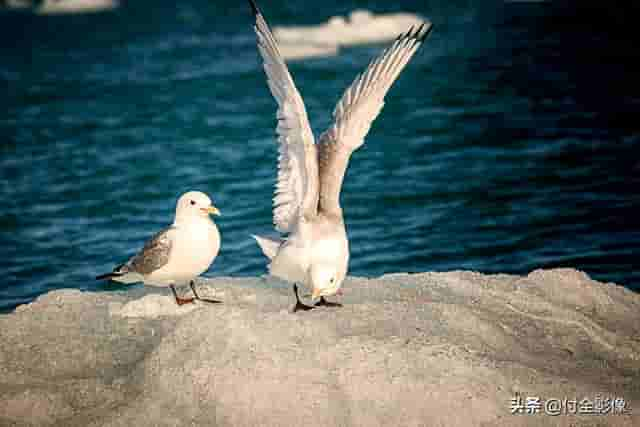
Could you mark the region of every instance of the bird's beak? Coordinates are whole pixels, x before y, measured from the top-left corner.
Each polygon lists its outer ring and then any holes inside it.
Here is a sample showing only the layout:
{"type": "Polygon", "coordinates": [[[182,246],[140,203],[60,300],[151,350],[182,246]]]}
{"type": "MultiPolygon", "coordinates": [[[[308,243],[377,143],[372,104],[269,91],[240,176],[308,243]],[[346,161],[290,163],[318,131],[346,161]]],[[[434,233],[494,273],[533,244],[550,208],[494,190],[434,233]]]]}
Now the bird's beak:
{"type": "Polygon", "coordinates": [[[208,214],[212,215],[216,215],[218,216],[220,215],[220,211],[214,206],[211,206],[207,208],[202,208],[202,210],[208,214]]]}
{"type": "Polygon", "coordinates": [[[316,298],[320,297],[321,291],[320,289],[315,288],[313,291],[312,295],[312,299],[316,299],[316,298]]]}

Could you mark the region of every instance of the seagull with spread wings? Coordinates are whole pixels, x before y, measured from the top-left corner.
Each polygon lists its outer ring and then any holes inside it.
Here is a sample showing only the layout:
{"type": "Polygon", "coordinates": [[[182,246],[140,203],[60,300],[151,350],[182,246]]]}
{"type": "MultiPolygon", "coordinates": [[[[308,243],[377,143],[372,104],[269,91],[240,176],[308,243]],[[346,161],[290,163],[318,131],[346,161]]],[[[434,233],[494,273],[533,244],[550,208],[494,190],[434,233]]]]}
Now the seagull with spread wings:
{"type": "Polygon", "coordinates": [[[293,283],[296,305],[294,310],[309,310],[315,307],[301,303],[298,293],[297,283],[304,284],[312,289],[312,299],[320,298],[315,306],[340,306],[340,304],[326,301],[325,297],[338,293],[347,274],[349,255],[349,245],[339,199],[342,183],[351,154],[362,145],[372,123],[384,106],[384,98],[393,83],[432,29],[431,23],[426,23],[401,35],[364,70],[344,93],[333,113],[334,123],[319,137],[319,143],[315,144],[303,101],[281,55],[276,41],[262,14],[253,0],[249,0],[256,20],[254,28],[257,35],[258,48],[263,60],[269,88],[277,103],[279,158],[277,180],[273,204],[273,219],[276,230],[287,236],[280,239],[254,236],[266,257],[270,258],[269,273],[293,283]]]}

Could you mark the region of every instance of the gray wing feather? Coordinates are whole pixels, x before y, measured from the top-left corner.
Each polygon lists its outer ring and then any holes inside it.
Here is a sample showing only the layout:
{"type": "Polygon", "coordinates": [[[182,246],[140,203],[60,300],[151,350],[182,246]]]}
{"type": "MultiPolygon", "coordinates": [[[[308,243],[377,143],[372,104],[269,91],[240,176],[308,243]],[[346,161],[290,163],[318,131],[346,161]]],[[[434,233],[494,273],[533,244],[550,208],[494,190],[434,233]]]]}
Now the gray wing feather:
{"type": "Polygon", "coordinates": [[[279,145],[278,174],[273,203],[273,218],[276,229],[282,232],[289,232],[301,216],[309,217],[315,215],[317,209],[318,189],[318,175],[317,152],[304,104],[278,48],[277,43],[262,15],[255,4],[251,2],[256,21],[254,28],[258,41],[258,48],[263,60],[263,67],[267,77],[268,86],[278,105],[277,117],[278,121],[277,130],[279,145]]]}
{"type": "Polygon", "coordinates": [[[166,265],[169,259],[172,243],[170,236],[173,226],[159,232],[146,242],[142,250],[129,260],[126,265],[127,270],[144,275],[150,274],[154,271],[159,269],[166,265]]]}
{"type": "Polygon", "coordinates": [[[429,33],[432,27],[428,22],[414,31],[413,29],[398,37],[394,43],[371,62],[365,71],[359,75],[345,92],[334,110],[334,123],[321,135],[318,150],[320,183],[319,200],[319,210],[326,214],[341,216],[339,196],[342,183],[351,153],[362,145],[372,123],[380,112],[384,104],[384,97],[395,80],[429,33]]]}

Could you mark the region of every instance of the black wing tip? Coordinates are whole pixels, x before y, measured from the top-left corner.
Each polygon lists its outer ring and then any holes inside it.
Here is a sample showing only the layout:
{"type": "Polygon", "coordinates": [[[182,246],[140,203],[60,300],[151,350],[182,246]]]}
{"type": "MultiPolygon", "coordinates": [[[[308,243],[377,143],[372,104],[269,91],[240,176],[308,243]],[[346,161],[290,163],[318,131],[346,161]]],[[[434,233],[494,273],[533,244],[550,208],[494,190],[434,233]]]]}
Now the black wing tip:
{"type": "MultiPolygon", "coordinates": [[[[430,23],[429,24],[428,28],[424,32],[421,37],[419,37],[418,41],[423,42],[429,35],[432,31],[434,26],[432,25],[434,24],[430,23]]],[[[422,32],[422,29],[426,24],[427,23],[423,23],[421,29],[422,32]]]]}
{"type": "Polygon", "coordinates": [[[404,32],[399,35],[398,36],[395,41],[404,40],[402,39],[409,38],[413,30],[414,27],[413,24],[407,32],[404,32]]]}
{"type": "Polygon", "coordinates": [[[125,274],[126,272],[127,271],[122,271],[126,264],[122,264],[118,266],[111,272],[96,276],[96,280],[103,280],[121,276],[125,274]]]}
{"type": "Polygon", "coordinates": [[[406,39],[414,39],[419,42],[423,42],[429,35],[433,28],[433,23],[424,21],[421,25],[416,28],[415,26],[411,26],[406,33],[401,33],[396,39],[396,41],[406,39]],[[424,29],[428,24],[428,29],[427,27],[426,32],[424,29]]]}
{"type": "Polygon", "coordinates": [[[259,9],[257,5],[254,0],[248,0],[254,16],[260,15],[261,14],[259,9]]]}

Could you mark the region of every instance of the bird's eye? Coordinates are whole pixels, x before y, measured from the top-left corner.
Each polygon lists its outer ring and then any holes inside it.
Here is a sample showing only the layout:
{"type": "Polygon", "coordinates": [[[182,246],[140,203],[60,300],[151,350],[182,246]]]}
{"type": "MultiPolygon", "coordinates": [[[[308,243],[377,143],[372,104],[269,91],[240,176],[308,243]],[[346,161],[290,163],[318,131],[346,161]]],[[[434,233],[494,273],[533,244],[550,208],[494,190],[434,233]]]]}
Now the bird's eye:
{"type": "Polygon", "coordinates": [[[331,278],[330,281],[330,283],[334,283],[334,278],[331,278]]]}
{"type": "Polygon", "coordinates": [[[191,200],[190,203],[191,205],[195,205],[197,203],[193,200],[191,200]]]}

